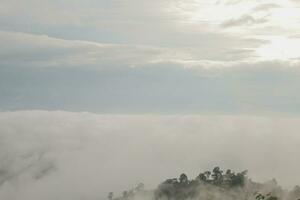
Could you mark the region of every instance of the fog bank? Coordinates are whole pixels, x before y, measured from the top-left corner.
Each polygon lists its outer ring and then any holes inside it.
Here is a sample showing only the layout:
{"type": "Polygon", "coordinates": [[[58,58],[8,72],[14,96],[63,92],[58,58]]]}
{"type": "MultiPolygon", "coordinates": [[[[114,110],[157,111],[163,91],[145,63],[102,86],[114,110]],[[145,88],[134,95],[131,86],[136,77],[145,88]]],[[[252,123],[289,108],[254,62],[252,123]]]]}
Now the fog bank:
{"type": "Polygon", "coordinates": [[[170,177],[176,177],[182,172],[186,172],[189,177],[195,177],[201,171],[217,166],[239,170],[248,169],[250,177],[257,181],[264,181],[274,178],[285,187],[291,187],[299,183],[299,178],[294,175],[300,165],[297,153],[300,142],[300,118],[290,118],[245,116],[237,115],[233,116],[223,115],[102,115],[87,113],[76,113],[60,111],[20,111],[16,112],[0,112],[0,199],[13,200],[20,200],[87,199],[104,199],[110,191],[118,193],[140,182],[144,182],[147,188],[153,188],[163,180],[170,177]]]}

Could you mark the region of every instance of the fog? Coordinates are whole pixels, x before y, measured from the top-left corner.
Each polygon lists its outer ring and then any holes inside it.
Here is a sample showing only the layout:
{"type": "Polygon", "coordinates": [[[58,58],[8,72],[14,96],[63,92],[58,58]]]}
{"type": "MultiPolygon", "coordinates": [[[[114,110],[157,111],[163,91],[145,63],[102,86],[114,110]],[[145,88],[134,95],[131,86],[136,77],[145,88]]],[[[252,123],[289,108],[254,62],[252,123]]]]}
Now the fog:
{"type": "Polygon", "coordinates": [[[62,199],[83,200],[106,199],[108,192],[112,191],[118,194],[142,181],[150,190],[167,178],[177,177],[180,173],[185,172],[189,177],[194,178],[201,172],[218,165],[224,168],[229,168],[240,171],[248,168],[250,177],[256,181],[266,181],[276,177],[278,182],[286,188],[290,188],[299,183],[299,178],[295,175],[300,165],[300,161],[297,154],[300,142],[299,130],[300,118],[292,117],[284,117],[228,115],[101,115],[89,113],[76,113],[61,111],[19,111],[0,113],[0,199],[11,200],[45,200],[62,199]]]}

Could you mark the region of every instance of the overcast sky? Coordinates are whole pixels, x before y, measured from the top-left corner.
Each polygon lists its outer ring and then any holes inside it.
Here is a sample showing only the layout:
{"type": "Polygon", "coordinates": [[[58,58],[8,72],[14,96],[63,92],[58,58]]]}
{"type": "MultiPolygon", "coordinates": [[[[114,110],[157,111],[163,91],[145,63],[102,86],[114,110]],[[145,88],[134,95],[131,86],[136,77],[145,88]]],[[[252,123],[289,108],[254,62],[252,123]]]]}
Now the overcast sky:
{"type": "Polygon", "coordinates": [[[248,0],[221,0],[217,1],[193,0],[155,0],[151,1],[137,0],[89,0],[85,1],[63,0],[28,0],[24,1],[10,0],[0,0],[0,111],[34,109],[84,111],[103,113],[282,113],[300,114],[299,78],[300,38],[300,1],[274,0],[270,1],[248,0]]]}

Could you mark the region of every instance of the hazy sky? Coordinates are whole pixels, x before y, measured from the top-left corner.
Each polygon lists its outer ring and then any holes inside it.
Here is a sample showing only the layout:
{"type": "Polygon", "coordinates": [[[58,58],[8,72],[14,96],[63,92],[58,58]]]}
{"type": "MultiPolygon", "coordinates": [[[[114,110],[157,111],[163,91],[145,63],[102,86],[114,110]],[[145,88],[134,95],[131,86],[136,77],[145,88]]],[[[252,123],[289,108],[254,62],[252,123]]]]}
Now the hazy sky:
{"type": "Polygon", "coordinates": [[[287,113],[300,114],[299,78],[300,38],[300,1],[274,0],[270,1],[248,0],[222,0],[216,1],[194,0],[155,0],[151,1],[137,0],[90,0],[84,1],[60,0],[0,0],[0,110],[40,109],[55,110],[84,111],[103,113],[265,113],[287,113]]]}

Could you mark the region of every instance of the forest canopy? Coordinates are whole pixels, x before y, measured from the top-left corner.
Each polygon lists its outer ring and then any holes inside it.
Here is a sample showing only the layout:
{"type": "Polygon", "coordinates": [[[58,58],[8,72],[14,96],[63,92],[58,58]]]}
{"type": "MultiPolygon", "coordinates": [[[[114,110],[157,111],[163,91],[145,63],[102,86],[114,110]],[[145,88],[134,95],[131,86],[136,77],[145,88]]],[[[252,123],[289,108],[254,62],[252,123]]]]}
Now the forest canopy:
{"type": "Polygon", "coordinates": [[[153,190],[146,190],[143,183],[138,184],[135,188],[123,192],[123,194],[118,197],[114,197],[114,193],[111,192],[107,195],[109,200],[170,200],[235,200],[300,200],[300,187],[296,186],[290,191],[284,189],[278,185],[276,180],[274,179],[265,183],[260,183],[252,181],[247,175],[247,170],[236,173],[231,169],[223,170],[219,167],[214,167],[212,171],[205,171],[201,173],[193,179],[189,179],[185,173],[180,174],[178,178],[170,178],[162,182],[153,190]]]}

